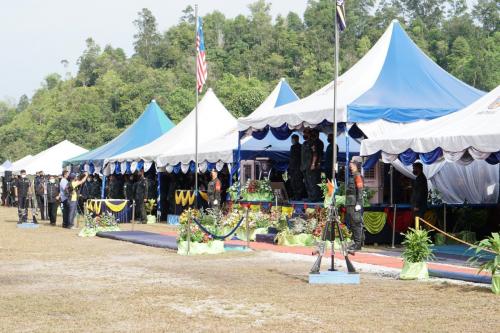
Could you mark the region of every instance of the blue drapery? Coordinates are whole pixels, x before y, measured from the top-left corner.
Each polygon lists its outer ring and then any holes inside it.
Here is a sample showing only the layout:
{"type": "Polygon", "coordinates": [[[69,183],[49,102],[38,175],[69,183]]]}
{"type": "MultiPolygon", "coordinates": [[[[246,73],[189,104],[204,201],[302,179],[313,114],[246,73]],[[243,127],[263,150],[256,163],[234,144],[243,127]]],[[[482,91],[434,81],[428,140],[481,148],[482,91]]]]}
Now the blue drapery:
{"type": "Polygon", "coordinates": [[[414,152],[410,149],[407,149],[406,151],[400,154],[399,155],[398,157],[401,162],[405,165],[410,165],[414,163],[417,159],[418,158],[418,154],[414,152]]]}
{"type": "Polygon", "coordinates": [[[425,164],[431,164],[435,162],[443,155],[442,150],[442,149],[438,147],[434,150],[430,152],[424,153],[420,153],[419,156],[420,160],[425,164]]]}
{"type": "Polygon", "coordinates": [[[131,162],[127,161],[126,164],[126,172],[127,174],[131,174],[132,173],[131,168],[131,162]]]}
{"type": "Polygon", "coordinates": [[[137,170],[142,170],[144,166],[144,162],[145,161],[141,160],[137,163],[137,170]]]}
{"type": "Polygon", "coordinates": [[[178,174],[181,170],[181,163],[179,163],[173,167],[173,171],[172,172],[176,174],[178,174]]]}
{"type": "Polygon", "coordinates": [[[114,173],[116,174],[120,174],[121,172],[121,163],[117,161],[116,163],[115,161],[115,166],[114,173]]]}
{"type": "Polygon", "coordinates": [[[500,163],[500,151],[497,152],[489,154],[491,155],[486,159],[486,162],[493,165],[496,164],[500,163]]]}
{"type": "Polygon", "coordinates": [[[362,166],[365,171],[370,169],[374,167],[380,158],[381,154],[380,150],[379,152],[369,156],[365,161],[362,166]]]}

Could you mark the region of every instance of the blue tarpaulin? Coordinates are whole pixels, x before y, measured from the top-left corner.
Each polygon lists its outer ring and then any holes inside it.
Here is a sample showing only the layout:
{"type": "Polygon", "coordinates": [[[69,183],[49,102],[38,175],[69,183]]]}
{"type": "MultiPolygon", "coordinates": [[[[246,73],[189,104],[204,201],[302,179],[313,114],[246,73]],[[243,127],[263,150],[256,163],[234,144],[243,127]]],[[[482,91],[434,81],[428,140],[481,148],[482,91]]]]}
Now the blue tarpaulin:
{"type": "Polygon", "coordinates": [[[151,142],[170,130],[175,125],[165,114],[154,99],[146,108],[142,115],[131,125],[118,136],[114,139],[103,145],[91,151],[70,160],[64,162],[65,165],[81,165],[86,164],[101,165],[105,159],[147,144],[151,142]]]}

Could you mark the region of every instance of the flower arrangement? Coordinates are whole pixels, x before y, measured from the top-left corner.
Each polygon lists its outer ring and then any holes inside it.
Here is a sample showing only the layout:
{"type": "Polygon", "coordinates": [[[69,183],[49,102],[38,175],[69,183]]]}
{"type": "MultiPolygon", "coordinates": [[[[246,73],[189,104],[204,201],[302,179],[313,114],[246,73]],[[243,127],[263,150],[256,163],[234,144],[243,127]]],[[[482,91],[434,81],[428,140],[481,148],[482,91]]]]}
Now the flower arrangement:
{"type": "Polygon", "coordinates": [[[273,191],[269,181],[267,180],[248,180],[244,187],[242,189],[241,194],[243,201],[273,201],[274,197],[273,191]]]}
{"type": "Polygon", "coordinates": [[[105,231],[119,231],[118,222],[116,218],[109,212],[102,215],[96,215],[89,213],[84,216],[85,221],[85,225],[83,229],[79,233],[79,237],[91,237],[95,236],[98,232],[105,231]]]}
{"type": "Polygon", "coordinates": [[[235,182],[227,189],[227,193],[229,194],[231,200],[236,201],[239,199],[238,195],[239,187],[240,189],[240,184],[239,182],[235,182]]]}

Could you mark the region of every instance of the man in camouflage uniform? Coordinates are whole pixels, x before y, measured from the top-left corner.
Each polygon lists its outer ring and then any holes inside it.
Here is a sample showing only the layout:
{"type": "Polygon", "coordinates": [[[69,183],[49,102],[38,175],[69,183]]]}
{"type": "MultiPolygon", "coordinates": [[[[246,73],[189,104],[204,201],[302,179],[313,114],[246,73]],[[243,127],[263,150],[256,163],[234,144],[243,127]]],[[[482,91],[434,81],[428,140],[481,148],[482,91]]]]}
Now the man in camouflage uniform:
{"type": "Polygon", "coordinates": [[[363,220],[363,212],[362,208],[363,204],[363,196],[364,182],[359,170],[359,161],[355,156],[349,163],[350,172],[348,185],[346,189],[346,220],[349,220],[350,227],[351,233],[352,231],[353,244],[349,246],[348,250],[353,253],[354,252],[362,249],[364,239],[363,220]]]}
{"type": "MultiPolygon", "coordinates": [[[[26,171],[21,169],[21,174],[15,183],[15,195],[17,199],[18,205],[18,211],[19,219],[18,224],[25,223],[27,222],[28,213],[28,209],[32,200],[33,190],[32,185],[26,175],[26,171]]],[[[36,218],[34,213],[33,216],[33,223],[37,223],[36,218]]],[[[32,212],[34,212],[33,203],[31,203],[32,212]]]]}
{"type": "Polygon", "coordinates": [[[219,209],[221,204],[221,194],[222,186],[221,182],[218,178],[218,173],[216,169],[211,170],[211,180],[208,184],[207,188],[207,192],[209,200],[209,207],[215,209],[219,209]]]}

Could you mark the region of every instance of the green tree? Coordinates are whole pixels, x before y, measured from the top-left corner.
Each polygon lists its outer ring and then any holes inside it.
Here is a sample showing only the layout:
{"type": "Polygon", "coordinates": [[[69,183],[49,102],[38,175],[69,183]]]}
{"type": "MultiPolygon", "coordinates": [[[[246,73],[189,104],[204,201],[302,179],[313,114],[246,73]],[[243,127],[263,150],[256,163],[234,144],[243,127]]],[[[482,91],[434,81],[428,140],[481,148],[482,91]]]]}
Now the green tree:
{"type": "Polygon", "coordinates": [[[155,18],[150,10],[144,7],[138,14],[139,17],[133,22],[137,29],[137,32],[134,36],[134,48],[137,55],[141,57],[149,64],[154,64],[154,49],[158,46],[160,39],[159,34],[157,30],[157,23],[155,18]]]}

